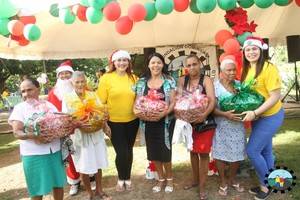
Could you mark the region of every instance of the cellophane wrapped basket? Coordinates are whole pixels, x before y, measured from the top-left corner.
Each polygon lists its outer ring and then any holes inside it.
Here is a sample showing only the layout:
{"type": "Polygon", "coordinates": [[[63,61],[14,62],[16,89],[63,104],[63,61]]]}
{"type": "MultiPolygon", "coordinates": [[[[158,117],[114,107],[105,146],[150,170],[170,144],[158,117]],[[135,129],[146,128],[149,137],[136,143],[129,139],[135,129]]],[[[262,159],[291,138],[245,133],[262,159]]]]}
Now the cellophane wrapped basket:
{"type": "Polygon", "coordinates": [[[76,126],[76,125],[73,121],[72,117],[70,115],[62,113],[40,112],[41,113],[36,113],[30,118],[25,123],[24,128],[25,132],[32,132],[36,135],[41,135],[42,133],[45,137],[47,142],[50,142],[56,139],[65,137],[73,133],[76,126]]]}
{"type": "Polygon", "coordinates": [[[137,98],[134,105],[134,108],[139,111],[139,114],[136,116],[144,120],[152,120],[154,116],[157,116],[157,113],[164,111],[167,107],[167,103],[163,100],[162,100],[164,97],[164,95],[156,90],[152,89],[150,89],[147,95],[138,97],[137,98]]]}
{"type": "Polygon", "coordinates": [[[253,110],[257,109],[260,105],[262,105],[264,101],[264,97],[252,89],[253,83],[254,85],[254,80],[250,81],[245,83],[236,83],[235,82],[234,87],[237,92],[236,94],[228,95],[223,96],[219,97],[219,101],[220,109],[223,111],[227,111],[234,110],[236,114],[237,113],[241,113],[245,111],[253,110]]]}
{"type": "Polygon", "coordinates": [[[208,97],[206,95],[202,94],[200,89],[197,89],[192,92],[187,91],[185,90],[178,94],[176,98],[176,103],[174,109],[175,117],[184,121],[191,123],[193,122],[204,113],[207,109],[209,101],[208,97]]]}
{"type": "Polygon", "coordinates": [[[82,103],[77,105],[73,105],[73,109],[75,110],[72,114],[72,115],[75,119],[76,120],[84,123],[86,125],[84,126],[80,126],[79,128],[82,133],[93,133],[103,128],[104,124],[104,119],[108,112],[107,108],[108,107],[103,104],[98,103],[95,99],[89,99],[91,100],[86,100],[82,103]]]}

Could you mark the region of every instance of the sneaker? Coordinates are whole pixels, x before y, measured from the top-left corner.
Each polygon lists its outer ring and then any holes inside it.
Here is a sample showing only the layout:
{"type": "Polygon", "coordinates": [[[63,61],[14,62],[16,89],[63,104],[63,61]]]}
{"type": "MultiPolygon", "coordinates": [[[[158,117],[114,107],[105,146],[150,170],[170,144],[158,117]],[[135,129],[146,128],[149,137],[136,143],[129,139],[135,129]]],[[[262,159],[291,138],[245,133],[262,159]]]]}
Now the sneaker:
{"type": "Polygon", "coordinates": [[[97,182],[93,181],[89,183],[92,185],[91,186],[91,190],[96,190],[96,183],[97,182]]]}
{"type": "Polygon", "coordinates": [[[249,193],[252,194],[256,195],[256,194],[260,192],[260,187],[253,187],[249,189],[249,193]]]}
{"type": "Polygon", "coordinates": [[[272,191],[273,190],[270,190],[266,193],[262,191],[259,191],[255,196],[255,200],[266,200],[270,195],[272,191]]]}
{"type": "Polygon", "coordinates": [[[69,194],[72,196],[77,194],[78,193],[79,185],[75,184],[77,185],[71,185],[70,188],[69,194]]]}

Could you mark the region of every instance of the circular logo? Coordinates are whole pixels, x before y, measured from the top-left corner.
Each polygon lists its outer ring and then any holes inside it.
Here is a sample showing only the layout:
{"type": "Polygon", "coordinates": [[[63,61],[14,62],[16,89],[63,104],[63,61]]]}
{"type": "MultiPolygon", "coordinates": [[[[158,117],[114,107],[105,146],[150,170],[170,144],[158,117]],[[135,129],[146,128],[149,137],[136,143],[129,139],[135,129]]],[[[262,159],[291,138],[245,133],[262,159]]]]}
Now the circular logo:
{"type": "Polygon", "coordinates": [[[281,193],[285,193],[285,191],[289,191],[293,189],[291,188],[296,185],[295,178],[296,180],[296,176],[294,176],[294,174],[293,170],[289,170],[287,167],[283,167],[277,166],[276,169],[271,169],[268,174],[266,174],[265,184],[269,187],[268,188],[273,190],[273,192],[277,193],[279,190],[281,193]]]}

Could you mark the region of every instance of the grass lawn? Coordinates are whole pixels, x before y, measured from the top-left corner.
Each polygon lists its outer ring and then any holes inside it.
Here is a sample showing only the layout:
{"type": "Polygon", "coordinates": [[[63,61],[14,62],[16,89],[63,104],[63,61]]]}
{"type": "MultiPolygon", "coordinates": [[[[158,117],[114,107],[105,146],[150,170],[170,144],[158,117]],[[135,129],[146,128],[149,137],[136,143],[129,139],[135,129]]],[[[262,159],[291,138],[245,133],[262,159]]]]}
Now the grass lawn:
{"type": "MultiPolygon", "coordinates": [[[[112,195],[114,199],[164,199],[168,200],[195,199],[197,198],[197,190],[183,191],[182,187],[191,175],[189,160],[189,155],[182,145],[175,145],[173,151],[173,166],[175,185],[175,192],[167,196],[163,193],[153,196],[151,189],[153,181],[145,181],[144,177],[147,164],[145,147],[137,146],[134,149],[133,178],[136,189],[134,193],[116,194],[114,191],[114,186],[116,182],[116,175],[117,173],[114,164],[115,153],[111,145],[108,140],[109,168],[103,171],[104,178],[103,183],[108,193],[112,195]]],[[[278,134],[274,138],[274,149],[276,157],[276,165],[285,166],[293,170],[298,178],[296,187],[287,195],[275,194],[271,196],[270,200],[293,199],[297,200],[300,199],[300,149],[300,119],[286,119],[278,134]]],[[[11,133],[5,135],[0,135],[0,154],[5,162],[5,155],[9,156],[9,153],[17,148],[18,144],[11,133]]],[[[12,188],[6,185],[2,185],[2,187],[0,182],[0,188],[5,187],[7,191],[4,193],[0,190],[0,200],[2,195],[4,195],[10,199],[20,199],[27,196],[24,182],[20,194],[17,195],[9,191],[14,191],[12,182],[12,188]]],[[[218,200],[220,199],[217,194],[217,185],[218,177],[214,176],[209,178],[207,187],[210,194],[210,199],[218,200]]],[[[240,179],[247,188],[255,181],[254,173],[251,179],[243,178],[240,179]]],[[[85,193],[83,192],[74,197],[69,197],[66,188],[65,193],[66,199],[78,200],[84,197],[85,193]]],[[[252,199],[253,197],[247,194],[242,195],[239,199],[252,199]]],[[[0,178],[2,173],[6,176],[8,175],[5,169],[0,167],[0,178]]],[[[226,199],[234,199],[237,194],[232,192],[231,195],[226,199]]]]}

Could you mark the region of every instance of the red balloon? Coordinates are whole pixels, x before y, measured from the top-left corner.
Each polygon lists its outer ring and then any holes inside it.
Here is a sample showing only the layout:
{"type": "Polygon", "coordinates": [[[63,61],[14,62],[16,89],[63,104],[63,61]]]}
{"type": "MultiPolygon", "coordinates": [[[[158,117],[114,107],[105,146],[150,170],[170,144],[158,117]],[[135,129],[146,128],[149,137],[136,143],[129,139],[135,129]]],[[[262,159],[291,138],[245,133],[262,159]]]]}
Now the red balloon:
{"type": "Polygon", "coordinates": [[[226,53],[229,54],[234,54],[240,51],[240,45],[238,41],[234,38],[229,38],[231,39],[226,40],[224,44],[223,43],[223,48],[226,53]]]}
{"type": "Polygon", "coordinates": [[[219,58],[219,62],[221,63],[225,58],[227,55],[228,57],[228,54],[224,52],[224,53],[221,54],[219,58]]]}
{"type": "Polygon", "coordinates": [[[18,43],[20,46],[25,46],[29,44],[31,42],[29,40],[25,39],[21,40],[19,40],[18,43]]]}
{"type": "Polygon", "coordinates": [[[174,0],[174,9],[179,12],[182,12],[186,10],[189,6],[189,0],[174,0]]]}
{"type": "Polygon", "coordinates": [[[111,2],[104,7],[103,12],[103,13],[107,20],[112,21],[116,21],[121,15],[121,9],[119,3],[115,1],[113,1],[111,2]]]}
{"type": "Polygon", "coordinates": [[[300,0],[295,0],[296,5],[300,7],[300,0]]]}
{"type": "Polygon", "coordinates": [[[219,46],[224,46],[222,45],[226,42],[225,41],[231,38],[233,38],[233,36],[231,32],[227,30],[221,30],[217,32],[215,36],[215,40],[216,44],[221,45],[219,46]]]}
{"type": "Polygon", "coordinates": [[[8,23],[7,27],[8,25],[8,29],[11,34],[17,36],[23,35],[24,24],[21,21],[17,20],[12,20],[8,23]]]}
{"type": "Polygon", "coordinates": [[[241,79],[242,69],[243,62],[242,59],[242,55],[243,55],[242,51],[240,51],[235,54],[234,55],[237,65],[236,68],[236,76],[237,80],[240,80],[241,79]]]}
{"type": "Polygon", "coordinates": [[[121,17],[116,21],[115,26],[117,32],[123,35],[127,34],[132,31],[133,26],[133,22],[128,16],[124,16],[122,17],[121,17]]]}
{"type": "Polygon", "coordinates": [[[29,24],[35,24],[36,23],[36,19],[35,16],[21,16],[19,19],[24,25],[29,24]]]}
{"type": "Polygon", "coordinates": [[[129,7],[128,12],[128,16],[132,21],[137,22],[144,20],[145,16],[146,18],[147,12],[145,8],[142,4],[136,3],[134,4],[133,4],[129,7]]]}
{"type": "Polygon", "coordinates": [[[79,20],[83,21],[87,21],[86,14],[87,7],[80,5],[79,6],[77,10],[77,13],[76,13],[79,20]]]}

